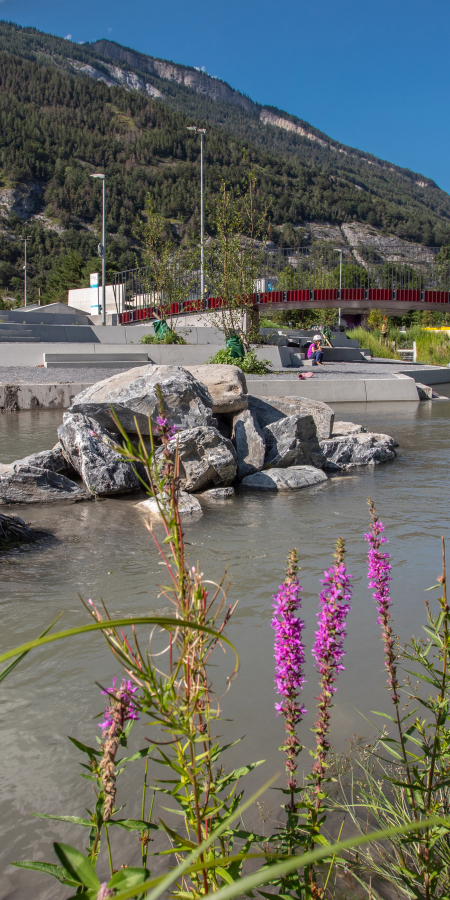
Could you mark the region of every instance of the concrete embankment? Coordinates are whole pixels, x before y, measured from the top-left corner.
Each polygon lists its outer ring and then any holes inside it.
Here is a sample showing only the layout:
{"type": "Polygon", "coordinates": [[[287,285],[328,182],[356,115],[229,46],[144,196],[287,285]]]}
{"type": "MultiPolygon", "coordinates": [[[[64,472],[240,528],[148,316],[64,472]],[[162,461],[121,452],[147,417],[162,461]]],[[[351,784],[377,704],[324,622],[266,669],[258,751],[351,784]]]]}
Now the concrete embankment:
{"type": "MultiPolygon", "coordinates": [[[[396,375],[391,378],[375,379],[338,379],[318,381],[283,380],[264,376],[248,382],[249,393],[259,397],[301,396],[331,404],[342,402],[418,402],[419,399],[415,381],[407,376],[396,375]]],[[[13,377],[10,383],[0,384],[0,410],[9,411],[42,408],[55,408],[65,409],[70,406],[74,396],[99,379],[94,375],[88,380],[81,382],[72,380],[67,382],[14,383],[13,377]]],[[[108,377],[109,373],[101,372],[100,378],[108,377]]]]}

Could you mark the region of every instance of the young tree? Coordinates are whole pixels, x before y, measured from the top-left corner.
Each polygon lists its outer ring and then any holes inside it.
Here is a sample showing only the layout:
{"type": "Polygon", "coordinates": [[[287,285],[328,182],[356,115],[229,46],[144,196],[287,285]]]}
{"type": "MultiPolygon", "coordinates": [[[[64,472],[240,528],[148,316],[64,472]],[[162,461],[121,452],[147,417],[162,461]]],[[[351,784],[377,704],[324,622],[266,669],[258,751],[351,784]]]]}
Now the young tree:
{"type": "Polygon", "coordinates": [[[211,317],[215,326],[221,330],[227,339],[236,333],[247,342],[257,335],[258,324],[253,313],[255,282],[260,273],[262,252],[262,240],[266,235],[267,228],[265,210],[258,211],[256,203],[256,176],[251,168],[247,176],[245,193],[236,195],[223,181],[220,194],[211,205],[211,223],[214,234],[207,242],[205,258],[206,279],[209,293],[220,299],[221,304],[211,317]]]}
{"type": "Polygon", "coordinates": [[[143,279],[146,289],[150,293],[153,305],[157,307],[161,319],[169,319],[170,327],[173,331],[177,318],[176,305],[186,300],[195,288],[197,279],[195,271],[195,254],[188,248],[184,248],[177,244],[166,220],[153,209],[150,195],[147,195],[147,219],[140,227],[140,237],[143,243],[143,251],[142,256],[147,272],[143,279]]]}

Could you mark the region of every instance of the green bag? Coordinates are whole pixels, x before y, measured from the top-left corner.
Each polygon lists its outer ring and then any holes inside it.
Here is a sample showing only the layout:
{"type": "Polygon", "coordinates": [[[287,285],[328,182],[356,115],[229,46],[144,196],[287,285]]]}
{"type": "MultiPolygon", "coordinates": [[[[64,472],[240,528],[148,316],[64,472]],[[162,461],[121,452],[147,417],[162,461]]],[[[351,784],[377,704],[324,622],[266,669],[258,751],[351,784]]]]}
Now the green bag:
{"type": "Polygon", "coordinates": [[[242,341],[238,336],[239,335],[234,334],[229,337],[226,342],[226,347],[231,353],[233,357],[239,359],[243,359],[245,355],[244,347],[242,341]]]}
{"type": "Polygon", "coordinates": [[[155,320],[153,323],[153,327],[155,334],[157,338],[162,339],[171,333],[171,330],[168,325],[166,321],[162,319],[163,320],[155,320]]]}

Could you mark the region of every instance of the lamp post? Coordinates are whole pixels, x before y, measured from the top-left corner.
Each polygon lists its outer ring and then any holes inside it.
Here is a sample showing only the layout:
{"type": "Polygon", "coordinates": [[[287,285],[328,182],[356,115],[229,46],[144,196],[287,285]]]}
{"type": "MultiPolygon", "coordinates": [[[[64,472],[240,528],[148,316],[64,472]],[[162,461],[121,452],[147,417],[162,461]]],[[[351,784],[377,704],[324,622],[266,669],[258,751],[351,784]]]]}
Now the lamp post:
{"type": "Polygon", "coordinates": [[[105,242],[106,238],[105,231],[105,186],[106,178],[105,174],[98,173],[90,175],[93,178],[98,178],[102,180],[102,243],[98,245],[98,253],[102,260],[102,325],[106,325],[106,308],[105,285],[105,242]]]}
{"type": "Polygon", "coordinates": [[[204,199],[203,176],[203,139],[207,129],[198,128],[197,126],[188,126],[186,129],[192,132],[200,134],[201,146],[201,298],[204,299],[204,291],[205,293],[204,284],[204,199]]]}
{"type": "Polygon", "coordinates": [[[27,307],[27,242],[28,238],[26,237],[24,240],[24,297],[24,306],[27,307]]]}
{"type": "MultiPolygon", "coordinates": [[[[340,276],[339,285],[340,297],[341,299],[342,283],[342,258],[343,250],[339,248],[334,248],[334,252],[338,252],[340,255],[340,276]]],[[[338,314],[338,324],[340,328],[341,322],[341,307],[339,307],[338,314]]]]}

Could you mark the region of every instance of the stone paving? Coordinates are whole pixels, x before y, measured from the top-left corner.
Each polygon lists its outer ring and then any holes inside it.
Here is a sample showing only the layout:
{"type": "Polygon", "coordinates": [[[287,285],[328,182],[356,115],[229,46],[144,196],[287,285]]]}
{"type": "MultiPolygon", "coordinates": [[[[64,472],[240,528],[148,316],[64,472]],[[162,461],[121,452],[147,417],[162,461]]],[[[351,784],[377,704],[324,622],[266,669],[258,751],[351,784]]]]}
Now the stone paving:
{"type": "Polygon", "coordinates": [[[44,367],[28,367],[24,366],[16,367],[12,366],[4,367],[0,366],[0,384],[42,384],[46,383],[55,384],[67,383],[84,384],[91,384],[109,377],[123,371],[123,367],[117,368],[80,368],[60,367],[48,369],[44,367]]]}
{"type": "MultiPolygon", "coordinates": [[[[417,369],[435,369],[436,367],[414,363],[407,363],[395,360],[375,359],[369,362],[328,362],[321,367],[315,366],[312,370],[308,367],[279,372],[274,371],[264,377],[279,380],[298,380],[298,373],[313,371],[313,377],[315,381],[321,381],[333,379],[385,379],[392,378],[394,374],[402,372],[407,374],[408,368],[417,369]]],[[[55,384],[66,383],[87,384],[94,383],[124,371],[124,367],[116,368],[73,368],[61,366],[49,369],[42,367],[11,366],[5,367],[0,366],[0,384],[36,384],[51,383],[55,384]]],[[[262,376],[254,375],[246,375],[247,382],[258,380],[262,376]]]]}
{"type": "MultiPolygon", "coordinates": [[[[298,380],[298,373],[313,372],[313,379],[322,381],[333,379],[343,380],[348,379],[388,379],[399,373],[408,374],[409,368],[416,372],[418,369],[431,370],[437,367],[418,363],[410,363],[396,360],[374,359],[372,361],[362,362],[355,361],[351,362],[335,362],[329,361],[321,366],[316,366],[312,368],[301,368],[271,373],[263,377],[279,380],[298,380]]],[[[246,375],[247,381],[257,380],[261,376],[253,375],[246,375]]]]}

